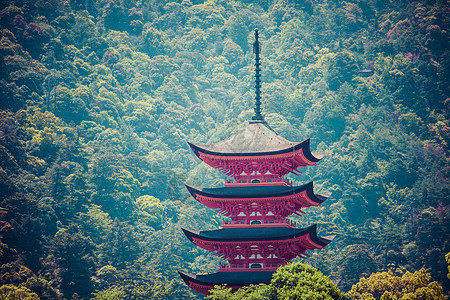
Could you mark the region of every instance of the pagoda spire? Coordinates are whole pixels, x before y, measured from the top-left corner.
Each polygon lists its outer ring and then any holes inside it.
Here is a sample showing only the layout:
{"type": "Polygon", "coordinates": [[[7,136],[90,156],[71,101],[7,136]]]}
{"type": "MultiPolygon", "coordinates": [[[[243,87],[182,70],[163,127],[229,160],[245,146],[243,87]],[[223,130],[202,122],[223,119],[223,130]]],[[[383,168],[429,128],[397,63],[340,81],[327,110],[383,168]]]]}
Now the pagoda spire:
{"type": "Polygon", "coordinates": [[[264,118],[261,114],[262,109],[261,108],[261,90],[260,92],[261,85],[261,81],[260,76],[261,78],[260,70],[261,72],[260,65],[260,48],[258,28],[255,28],[255,41],[253,45],[253,52],[255,55],[255,105],[254,110],[255,114],[252,118],[252,121],[260,121],[264,122],[264,118]]]}

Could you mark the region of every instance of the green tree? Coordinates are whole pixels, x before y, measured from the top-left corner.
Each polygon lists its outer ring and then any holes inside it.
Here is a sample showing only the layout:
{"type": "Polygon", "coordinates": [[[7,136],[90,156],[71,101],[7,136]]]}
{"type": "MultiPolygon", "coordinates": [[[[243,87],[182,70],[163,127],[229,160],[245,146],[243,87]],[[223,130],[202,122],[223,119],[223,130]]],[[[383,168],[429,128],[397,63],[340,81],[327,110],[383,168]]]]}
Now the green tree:
{"type": "Polygon", "coordinates": [[[125,299],[126,295],[125,290],[124,292],[121,288],[114,286],[115,287],[107,288],[109,289],[97,293],[93,293],[94,297],[95,296],[94,300],[121,300],[125,299]]]}
{"type": "Polygon", "coordinates": [[[254,286],[243,288],[233,294],[231,288],[221,287],[217,287],[209,292],[212,294],[206,298],[216,300],[229,299],[235,300],[242,299],[254,299],[269,300],[282,299],[286,300],[293,299],[344,299],[344,294],[340,292],[338,288],[329,278],[325,276],[318,270],[308,265],[297,263],[292,263],[278,269],[269,285],[262,284],[258,286],[254,286]]]}
{"type": "Polygon", "coordinates": [[[159,300],[168,299],[166,298],[171,296],[170,295],[173,289],[173,281],[168,284],[164,285],[165,284],[155,284],[151,285],[149,284],[136,286],[132,291],[133,296],[137,299],[146,299],[159,300]]]}
{"type": "Polygon", "coordinates": [[[426,272],[424,268],[413,273],[407,272],[401,277],[394,275],[391,271],[387,272],[380,272],[371,274],[369,278],[361,278],[359,282],[352,286],[351,290],[347,293],[347,297],[353,300],[365,299],[370,300],[380,300],[395,299],[404,300],[411,299],[434,300],[443,300],[447,299],[443,292],[443,288],[435,281],[430,283],[431,275],[426,272]]]}
{"type": "Polygon", "coordinates": [[[206,297],[207,299],[218,300],[242,300],[240,299],[247,300],[269,300],[269,286],[261,284],[261,285],[250,286],[248,287],[243,287],[234,292],[233,293],[232,288],[228,288],[225,286],[217,286],[212,290],[210,290],[211,294],[210,296],[206,297]]]}
{"type": "Polygon", "coordinates": [[[102,290],[108,287],[115,286],[119,284],[121,278],[120,273],[114,266],[110,265],[106,265],[97,270],[97,271],[95,275],[97,275],[93,278],[98,288],[102,290]]]}
{"type": "Polygon", "coordinates": [[[110,218],[109,214],[103,211],[100,206],[93,204],[88,208],[87,213],[80,216],[83,221],[83,226],[86,233],[88,233],[92,240],[98,244],[100,244],[106,240],[107,235],[111,233],[112,229],[112,224],[113,220],[110,218]]]}
{"type": "Polygon", "coordinates": [[[145,195],[136,199],[136,204],[142,216],[146,222],[153,226],[157,226],[161,223],[163,216],[163,212],[164,208],[159,199],[155,197],[147,195],[145,195]]]}
{"type": "Polygon", "coordinates": [[[352,283],[356,282],[361,276],[366,276],[371,273],[377,270],[377,264],[369,251],[369,246],[364,244],[354,244],[346,247],[342,250],[340,264],[340,270],[341,284],[345,287],[350,287],[352,283]]]}
{"type": "Polygon", "coordinates": [[[158,55],[164,54],[166,50],[166,43],[168,38],[166,34],[163,32],[157,29],[152,27],[147,27],[143,34],[144,40],[144,41],[146,48],[146,52],[152,57],[158,55]]]}
{"type": "Polygon", "coordinates": [[[358,72],[358,67],[355,56],[350,52],[344,51],[338,53],[331,59],[330,64],[328,71],[327,78],[330,90],[336,91],[345,81],[350,82],[353,77],[357,76],[358,72]]]}
{"type": "Polygon", "coordinates": [[[277,299],[298,299],[299,296],[303,299],[344,299],[344,295],[339,290],[335,284],[327,277],[323,275],[320,271],[308,265],[297,263],[292,263],[278,269],[273,278],[269,286],[271,287],[271,295],[277,299]]]}
{"type": "Polygon", "coordinates": [[[2,285],[0,288],[0,300],[38,300],[40,299],[37,294],[30,292],[27,288],[23,287],[19,287],[9,284],[5,284],[7,285],[2,285]]]}
{"type": "Polygon", "coordinates": [[[38,295],[41,300],[49,300],[58,299],[59,296],[56,290],[52,287],[48,281],[42,278],[36,277],[31,277],[24,283],[20,285],[21,288],[25,287],[27,288],[38,295]]]}
{"type": "Polygon", "coordinates": [[[54,96],[55,114],[60,116],[68,122],[72,121],[77,122],[81,122],[87,114],[86,104],[79,98],[75,97],[73,91],[65,87],[59,85],[53,89],[52,93],[54,96]]]}
{"type": "Polygon", "coordinates": [[[228,35],[231,40],[235,43],[240,46],[244,53],[249,50],[249,45],[248,40],[249,30],[245,22],[244,18],[242,14],[238,14],[230,17],[225,24],[228,30],[228,35]]]}
{"type": "Polygon", "coordinates": [[[61,289],[64,296],[70,299],[75,293],[85,298],[93,292],[91,276],[94,265],[94,258],[93,254],[94,246],[90,239],[84,236],[80,230],[74,225],[73,225],[66,229],[64,228],[58,231],[53,238],[51,251],[53,256],[56,257],[56,261],[59,267],[57,271],[61,277],[61,289]]]}
{"type": "Polygon", "coordinates": [[[448,265],[447,270],[448,268],[448,272],[447,277],[450,281],[450,252],[446,254],[445,257],[446,261],[448,265]]]}

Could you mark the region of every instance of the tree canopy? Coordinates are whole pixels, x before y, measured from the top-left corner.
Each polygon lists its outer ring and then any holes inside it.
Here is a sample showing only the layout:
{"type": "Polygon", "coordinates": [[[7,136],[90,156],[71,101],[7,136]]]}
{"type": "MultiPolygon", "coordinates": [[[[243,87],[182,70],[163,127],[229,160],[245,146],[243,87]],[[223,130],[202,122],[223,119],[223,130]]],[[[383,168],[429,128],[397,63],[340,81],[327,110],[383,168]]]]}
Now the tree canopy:
{"type": "Polygon", "coordinates": [[[17,0],[0,2],[0,206],[9,212],[0,215],[0,283],[2,291],[47,299],[88,299],[112,294],[129,299],[195,299],[201,297],[184,284],[176,272],[216,273],[220,259],[188,242],[179,227],[195,230],[218,229],[224,217],[194,200],[183,186],[216,187],[222,185],[225,175],[199,162],[186,142],[205,144],[221,141],[247,124],[253,114],[254,82],[253,28],[259,28],[261,45],[262,103],[264,118],[277,133],[295,143],[310,138],[312,151],[327,153],[316,167],[304,168],[301,176],[287,176],[296,186],[312,181],[318,193],[332,193],[322,206],[307,209],[305,217],[289,216],[300,228],[318,223],[319,235],[337,235],[326,249],[311,252],[307,262],[337,283],[345,293],[364,276],[393,269],[416,271],[425,268],[447,295],[450,289],[445,255],[450,252],[449,162],[450,92],[449,18],[447,1],[321,0],[314,1],[190,0],[138,1],[104,0],[17,0]]]}
{"type": "Polygon", "coordinates": [[[347,295],[351,300],[366,299],[419,299],[430,300],[434,299],[438,300],[442,299],[443,300],[447,299],[443,292],[442,288],[436,281],[430,282],[431,276],[423,269],[420,270],[413,273],[407,272],[401,276],[395,276],[392,271],[375,273],[371,274],[369,278],[363,278],[351,288],[347,295]]]}
{"type": "Polygon", "coordinates": [[[345,299],[344,294],[340,292],[337,286],[331,282],[330,278],[324,275],[318,270],[308,265],[299,263],[292,263],[282,267],[275,272],[269,285],[262,284],[257,286],[244,287],[233,293],[231,288],[224,286],[217,286],[211,291],[211,295],[205,298],[213,300],[238,299],[259,299],[263,300],[288,299],[338,299],[345,299]]]}

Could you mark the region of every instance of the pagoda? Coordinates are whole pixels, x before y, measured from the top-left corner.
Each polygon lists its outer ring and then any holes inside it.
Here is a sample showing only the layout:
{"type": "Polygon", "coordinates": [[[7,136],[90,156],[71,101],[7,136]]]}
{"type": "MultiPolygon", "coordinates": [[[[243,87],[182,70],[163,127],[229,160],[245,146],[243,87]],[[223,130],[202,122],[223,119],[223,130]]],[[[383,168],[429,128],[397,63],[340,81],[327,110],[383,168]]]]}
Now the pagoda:
{"type": "Polygon", "coordinates": [[[219,272],[205,275],[197,275],[179,272],[185,283],[196,291],[206,295],[216,285],[225,284],[235,290],[243,286],[263,283],[268,284],[277,268],[286,264],[297,256],[304,258],[309,256],[305,251],[324,248],[332,240],[333,236],[321,237],[317,236],[317,226],[313,225],[305,228],[298,228],[286,218],[292,214],[303,215],[303,208],[320,205],[329,195],[314,194],[313,182],[294,187],[291,182],[283,177],[290,173],[300,175],[299,168],[313,166],[323,157],[323,153],[311,153],[309,139],[301,142],[291,142],[278,135],[265,121],[261,113],[260,47],[256,28],[253,48],[255,55],[255,114],[247,126],[239,132],[222,141],[208,145],[189,144],[196,156],[211,167],[218,169],[228,176],[223,188],[202,188],[185,185],[191,195],[202,204],[219,212],[230,219],[222,222],[222,229],[207,231],[193,231],[182,229],[189,240],[198,246],[224,259],[228,263],[219,265],[219,272]]]}

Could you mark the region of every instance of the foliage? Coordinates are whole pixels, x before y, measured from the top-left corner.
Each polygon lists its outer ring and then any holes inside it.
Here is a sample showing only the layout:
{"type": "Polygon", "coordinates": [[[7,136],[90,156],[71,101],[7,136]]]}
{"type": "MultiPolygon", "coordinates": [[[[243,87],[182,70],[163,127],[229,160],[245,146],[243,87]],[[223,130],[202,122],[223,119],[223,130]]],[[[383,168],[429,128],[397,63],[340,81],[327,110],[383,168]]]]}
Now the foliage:
{"type": "Polygon", "coordinates": [[[369,276],[369,278],[361,278],[359,282],[355,284],[347,294],[348,297],[353,300],[358,299],[421,299],[428,300],[441,299],[443,300],[448,298],[443,293],[442,287],[435,281],[429,283],[431,276],[423,269],[420,270],[413,273],[407,272],[401,276],[395,276],[391,271],[385,272],[374,273],[369,276]]]}
{"type": "Polygon", "coordinates": [[[94,300],[121,300],[125,299],[126,293],[118,287],[116,287],[115,286],[107,289],[107,290],[96,293],[93,293],[93,296],[95,296],[94,300]]]}
{"type": "Polygon", "coordinates": [[[245,287],[233,292],[231,288],[217,286],[211,291],[211,295],[206,298],[218,300],[223,299],[313,299],[344,299],[344,294],[341,293],[335,284],[333,284],[329,278],[325,276],[319,271],[311,266],[299,263],[292,263],[279,268],[268,286],[263,284],[257,286],[245,287]]]}
{"type": "Polygon", "coordinates": [[[448,272],[447,276],[450,280],[450,252],[446,254],[445,258],[448,264],[448,272]]]}
{"type": "Polygon", "coordinates": [[[23,287],[17,287],[13,285],[8,284],[6,285],[2,285],[0,288],[0,299],[9,300],[36,300],[40,299],[37,295],[37,294],[30,292],[27,288],[23,287]]]}
{"type": "MultiPolygon", "coordinates": [[[[200,164],[186,142],[210,144],[225,138],[246,124],[251,117],[253,76],[252,29],[260,28],[264,118],[280,135],[295,142],[310,138],[312,150],[327,153],[316,168],[306,168],[301,176],[288,178],[298,185],[314,180],[316,193],[331,193],[331,197],[320,207],[307,210],[305,218],[291,217],[301,228],[318,222],[322,235],[338,234],[326,250],[312,252],[308,262],[339,283],[341,290],[347,290],[363,276],[390,269],[417,271],[424,267],[447,294],[450,288],[444,254],[449,253],[449,144],[449,89],[448,4],[443,1],[284,1],[240,0],[128,1],[104,0],[38,1],[0,1],[0,205],[10,211],[0,216],[0,271],[3,290],[37,295],[42,299],[89,299],[93,293],[113,292],[126,299],[153,297],[163,299],[194,299],[199,297],[179,279],[177,271],[217,272],[217,258],[197,248],[181,235],[180,227],[202,230],[217,229],[223,217],[193,200],[184,187],[184,182],[209,188],[223,184],[220,172],[200,164]]],[[[258,286],[236,295],[250,295],[258,286]]]]}
{"type": "Polygon", "coordinates": [[[268,297],[269,293],[269,286],[261,284],[259,285],[254,285],[246,287],[243,287],[235,291],[232,291],[232,288],[228,288],[225,286],[215,286],[215,288],[210,291],[211,295],[207,296],[206,299],[219,300],[237,300],[242,299],[249,300],[253,299],[254,300],[259,299],[263,300],[272,299],[268,297]]]}
{"type": "Polygon", "coordinates": [[[135,299],[150,299],[154,300],[163,299],[170,297],[173,291],[173,282],[172,282],[167,285],[158,284],[148,285],[143,285],[137,286],[132,290],[132,294],[135,299]]]}
{"type": "Polygon", "coordinates": [[[154,226],[160,224],[162,220],[164,208],[159,199],[155,197],[146,195],[140,197],[136,199],[136,203],[144,218],[148,222],[154,226]]]}
{"type": "Polygon", "coordinates": [[[48,281],[42,278],[34,277],[30,277],[26,282],[21,284],[22,285],[19,286],[28,288],[31,291],[37,294],[41,300],[47,300],[56,299],[58,298],[58,294],[57,292],[51,285],[48,281]]]}

